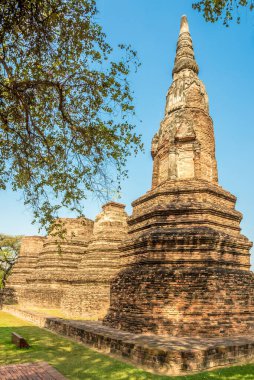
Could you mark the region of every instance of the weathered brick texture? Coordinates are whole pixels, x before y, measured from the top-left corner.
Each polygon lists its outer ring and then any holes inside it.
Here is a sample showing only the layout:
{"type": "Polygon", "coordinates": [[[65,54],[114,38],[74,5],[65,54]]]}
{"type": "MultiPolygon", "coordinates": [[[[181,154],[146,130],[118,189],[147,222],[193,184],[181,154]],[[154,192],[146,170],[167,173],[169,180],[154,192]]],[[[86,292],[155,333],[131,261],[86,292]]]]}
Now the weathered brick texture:
{"type": "Polygon", "coordinates": [[[26,285],[24,288],[21,299],[19,303],[23,305],[43,307],[52,308],[50,307],[59,308],[61,304],[62,298],[70,285],[77,275],[78,269],[83,256],[86,254],[87,248],[91,238],[93,229],[93,221],[85,218],[71,219],[73,218],[64,218],[60,220],[63,227],[67,232],[63,239],[56,235],[54,230],[45,240],[42,252],[39,256],[35,270],[26,279],[26,285]]]}
{"type": "Polygon", "coordinates": [[[110,292],[110,282],[121,268],[121,264],[119,246],[126,237],[127,227],[127,216],[122,203],[110,202],[103,206],[102,211],[96,218],[94,222],[85,218],[74,219],[66,218],[56,221],[67,232],[63,239],[56,235],[54,228],[50,235],[45,238],[25,238],[22,244],[22,248],[18,263],[14,266],[13,273],[8,284],[8,296],[12,302],[27,307],[58,308],[71,317],[81,317],[89,319],[102,319],[106,314],[109,306],[110,292]],[[34,241],[41,243],[39,250],[34,241]],[[23,245],[29,243],[29,247],[25,250],[23,245]],[[10,293],[15,285],[15,294],[10,293]],[[16,295],[16,289],[18,285],[18,299],[16,295]]]}
{"type": "Polygon", "coordinates": [[[119,271],[121,266],[119,247],[122,242],[126,237],[127,227],[127,215],[124,210],[125,206],[119,203],[114,202],[110,202],[103,206],[102,212],[97,216],[95,220],[92,238],[87,250],[87,254],[82,259],[77,276],[70,286],[62,300],[61,309],[71,316],[81,316],[88,319],[102,319],[106,314],[109,306],[110,290],[110,282],[119,271]]]}
{"type": "Polygon", "coordinates": [[[8,279],[5,291],[5,303],[19,303],[24,290],[24,286],[26,285],[26,279],[34,272],[38,258],[42,249],[45,238],[40,236],[24,236],[21,241],[20,253],[18,258],[12,270],[12,272],[8,279]]]}

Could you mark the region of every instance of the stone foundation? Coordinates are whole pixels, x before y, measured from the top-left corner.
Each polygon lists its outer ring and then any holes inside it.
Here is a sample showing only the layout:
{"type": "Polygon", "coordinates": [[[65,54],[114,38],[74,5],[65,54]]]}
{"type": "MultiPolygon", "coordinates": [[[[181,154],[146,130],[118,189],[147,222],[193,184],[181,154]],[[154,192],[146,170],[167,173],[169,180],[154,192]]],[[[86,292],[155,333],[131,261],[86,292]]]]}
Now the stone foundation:
{"type": "Polygon", "coordinates": [[[182,375],[229,366],[253,362],[254,358],[254,335],[243,336],[245,335],[232,336],[227,338],[208,338],[204,339],[194,338],[167,338],[157,335],[140,335],[114,329],[104,326],[100,322],[84,321],[73,321],[50,317],[37,313],[16,309],[12,307],[7,307],[6,311],[12,314],[30,321],[42,327],[44,327],[56,333],[66,336],[102,352],[124,360],[150,371],[163,375],[173,376],[182,375]]]}

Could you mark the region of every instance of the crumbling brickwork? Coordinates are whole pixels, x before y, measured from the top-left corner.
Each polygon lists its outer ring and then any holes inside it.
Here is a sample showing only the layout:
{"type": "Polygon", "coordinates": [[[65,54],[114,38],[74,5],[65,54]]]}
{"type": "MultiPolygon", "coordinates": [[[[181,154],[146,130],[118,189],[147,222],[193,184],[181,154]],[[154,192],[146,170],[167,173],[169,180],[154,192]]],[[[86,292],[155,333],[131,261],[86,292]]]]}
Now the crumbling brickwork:
{"type": "Polygon", "coordinates": [[[45,240],[43,248],[39,256],[35,270],[26,279],[26,283],[20,300],[20,304],[29,306],[34,306],[52,308],[60,308],[62,298],[71,283],[77,275],[78,269],[83,256],[86,254],[87,247],[92,235],[93,227],[93,221],[85,218],[79,218],[75,219],[69,218],[64,218],[59,220],[65,233],[64,239],[57,235],[54,228],[52,232],[45,240]]]}
{"type": "Polygon", "coordinates": [[[114,202],[110,202],[103,206],[102,212],[96,218],[94,224],[93,235],[87,250],[87,254],[82,259],[77,276],[70,286],[62,300],[61,307],[63,311],[71,316],[80,316],[87,319],[102,319],[106,314],[109,306],[110,292],[110,282],[119,271],[121,266],[119,246],[126,237],[127,227],[127,215],[124,210],[125,206],[122,204],[114,202]]]}
{"type": "Polygon", "coordinates": [[[26,284],[26,279],[34,272],[38,258],[42,249],[45,238],[38,236],[26,236],[22,238],[19,256],[12,270],[11,274],[8,279],[5,291],[5,302],[10,303],[16,303],[20,302],[20,299],[26,284]]]}
{"type": "Polygon", "coordinates": [[[121,264],[119,246],[126,237],[127,229],[127,215],[122,204],[114,202],[109,202],[102,207],[102,212],[96,217],[95,222],[85,218],[72,219],[64,218],[56,221],[56,226],[61,223],[64,239],[57,235],[54,227],[51,234],[45,238],[36,238],[35,241],[41,242],[40,249],[35,250],[30,238],[25,238],[23,243],[20,257],[18,263],[14,266],[13,273],[8,284],[8,288],[14,285],[19,287],[18,298],[11,293],[12,303],[17,303],[22,306],[28,307],[57,308],[70,317],[80,317],[88,319],[102,319],[106,314],[109,306],[110,292],[110,282],[121,268],[121,264]],[[26,254],[24,260],[24,243],[28,240],[30,245],[29,262],[26,254]]]}

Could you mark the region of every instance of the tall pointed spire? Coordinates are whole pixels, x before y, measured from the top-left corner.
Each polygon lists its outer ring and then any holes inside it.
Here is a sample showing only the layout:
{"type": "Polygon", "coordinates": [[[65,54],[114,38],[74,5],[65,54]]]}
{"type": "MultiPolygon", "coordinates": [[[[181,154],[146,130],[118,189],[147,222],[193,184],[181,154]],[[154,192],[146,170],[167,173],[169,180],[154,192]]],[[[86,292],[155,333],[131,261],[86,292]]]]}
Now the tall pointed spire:
{"type": "Polygon", "coordinates": [[[181,18],[180,31],[179,35],[181,35],[181,34],[186,32],[189,33],[189,28],[188,21],[186,15],[183,15],[181,18]]]}
{"type": "Polygon", "coordinates": [[[188,22],[186,16],[182,16],[181,20],[180,29],[177,45],[174,66],[172,73],[173,78],[173,82],[170,87],[167,95],[165,113],[166,115],[179,109],[186,108],[193,108],[193,107],[201,109],[207,113],[209,113],[209,106],[208,97],[204,86],[202,82],[198,77],[199,69],[195,59],[191,36],[190,35],[188,22]]]}
{"type": "Polygon", "coordinates": [[[180,31],[178,40],[175,60],[174,67],[172,74],[173,75],[185,69],[189,69],[193,71],[198,75],[199,70],[198,66],[195,60],[194,52],[188,24],[187,18],[184,14],[181,19],[180,31]]]}
{"type": "Polygon", "coordinates": [[[215,157],[215,145],[212,119],[209,114],[209,106],[207,93],[204,85],[198,76],[198,66],[195,60],[191,37],[189,32],[189,28],[186,16],[181,17],[181,23],[176,52],[175,62],[173,72],[173,80],[168,91],[166,99],[165,115],[160,125],[160,129],[155,135],[152,142],[152,148],[151,152],[154,160],[152,188],[159,186],[166,181],[187,180],[193,179],[198,180],[204,180],[216,183],[218,180],[217,169],[217,165],[215,157]]]}

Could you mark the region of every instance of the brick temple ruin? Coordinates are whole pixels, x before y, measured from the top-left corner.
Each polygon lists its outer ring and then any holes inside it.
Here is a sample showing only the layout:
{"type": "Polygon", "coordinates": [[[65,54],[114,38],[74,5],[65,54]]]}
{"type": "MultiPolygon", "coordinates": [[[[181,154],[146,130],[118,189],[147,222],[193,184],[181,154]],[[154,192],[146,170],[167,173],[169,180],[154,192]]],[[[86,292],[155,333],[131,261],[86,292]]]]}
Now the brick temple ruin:
{"type": "Polygon", "coordinates": [[[61,310],[67,316],[97,319],[102,319],[108,310],[110,293],[110,281],[121,268],[121,260],[119,248],[127,233],[127,215],[122,204],[114,202],[109,202],[102,207],[102,211],[94,221],[84,218],[73,219],[69,218],[59,220],[66,233],[63,240],[53,231],[48,237],[27,236],[22,239],[20,255],[8,280],[6,288],[6,303],[12,303],[27,307],[35,307],[61,310]]]}
{"type": "MultiPolygon", "coordinates": [[[[123,205],[113,202],[107,203],[94,221],[85,218],[63,220],[68,231],[66,241],[59,241],[54,237],[24,237],[20,256],[9,279],[7,288],[13,292],[13,301],[21,305],[58,308],[70,316],[81,317],[87,320],[101,320],[108,337],[114,331],[125,331],[131,334],[152,334],[165,337],[221,337],[254,334],[254,275],[250,270],[250,249],[253,245],[240,231],[241,213],[235,210],[236,197],[221,187],[218,182],[213,123],[209,113],[208,97],[204,85],[198,77],[199,70],[194,55],[187,19],[183,15],[180,29],[173,72],[173,80],[166,98],[165,116],[152,142],[153,172],[151,190],[132,203],[134,213],[128,218],[123,205]]],[[[223,363],[213,357],[214,362],[223,363]]],[[[254,347],[254,341],[247,347],[254,347]]]]}

